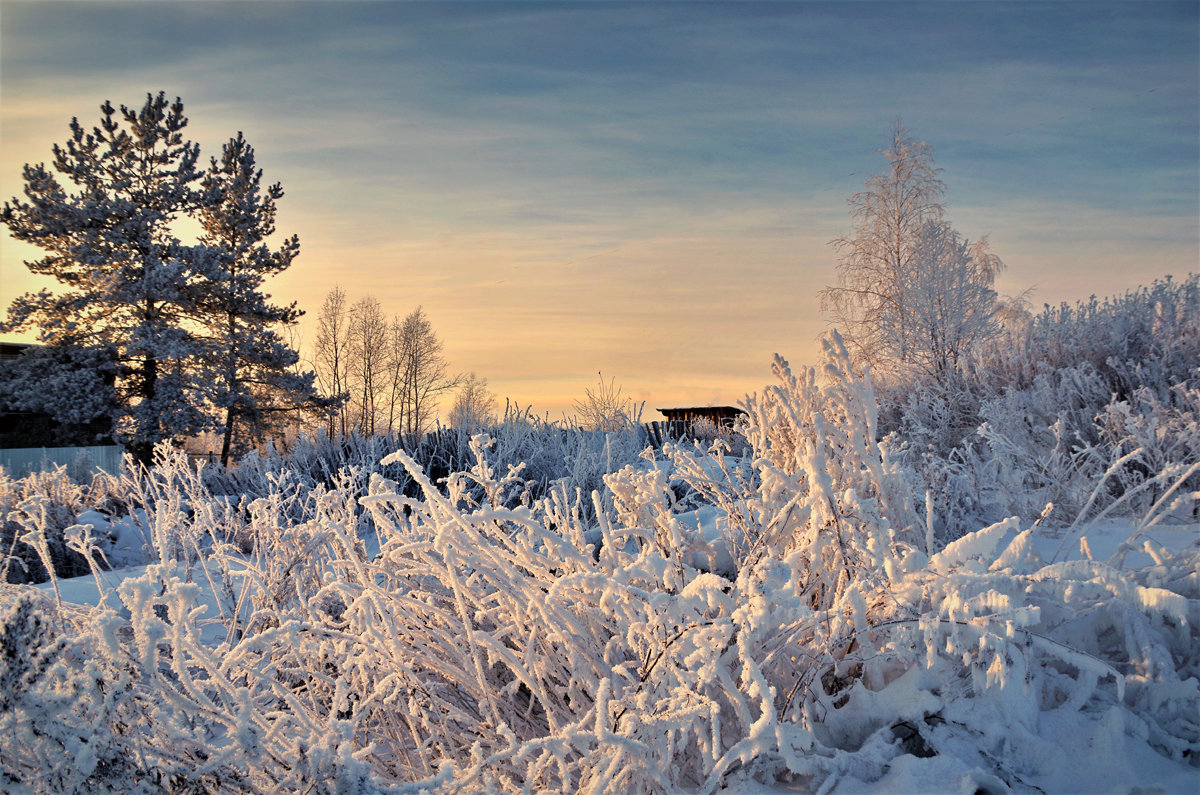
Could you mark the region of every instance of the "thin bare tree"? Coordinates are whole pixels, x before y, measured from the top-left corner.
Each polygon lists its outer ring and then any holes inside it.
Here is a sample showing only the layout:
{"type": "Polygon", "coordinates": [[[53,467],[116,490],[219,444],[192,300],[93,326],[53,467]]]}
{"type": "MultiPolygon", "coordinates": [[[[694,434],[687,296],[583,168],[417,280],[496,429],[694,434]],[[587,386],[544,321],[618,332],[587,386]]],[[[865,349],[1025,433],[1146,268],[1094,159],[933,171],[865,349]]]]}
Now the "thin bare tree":
{"type": "Polygon", "coordinates": [[[348,387],[352,412],[351,420],[359,432],[368,436],[374,435],[380,429],[377,423],[380,418],[379,414],[385,393],[388,361],[387,340],[388,326],[378,300],[372,297],[363,297],[349,309],[348,336],[348,387]]]}
{"type": "Polygon", "coordinates": [[[456,393],[454,402],[446,422],[450,427],[473,431],[487,427],[495,422],[496,395],[488,388],[488,382],[486,378],[479,379],[473,371],[464,381],[456,393]]]}
{"type": "Polygon", "coordinates": [[[400,323],[396,355],[400,358],[396,370],[399,378],[400,406],[402,413],[401,429],[407,434],[420,434],[429,430],[435,422],[438,401],[441,395],[456,388],[463,380],[461,375],[450,375],[448,363],[443,354],[443,347],[422,307],[419,306],[400,323]]]}
{"type": "Polygon", "coordinates": [[[323,394],[328,397],[343,397],[342,401],[337,410],[329,414],[327,429],[330,436],[347,433],[348,427],[348,414],[349,384],[348,380],[349,348],[348,312],[345,292],[336,284],[326,296],[318,318],[317,334],[314,343],[313,365],[323,394]]]}

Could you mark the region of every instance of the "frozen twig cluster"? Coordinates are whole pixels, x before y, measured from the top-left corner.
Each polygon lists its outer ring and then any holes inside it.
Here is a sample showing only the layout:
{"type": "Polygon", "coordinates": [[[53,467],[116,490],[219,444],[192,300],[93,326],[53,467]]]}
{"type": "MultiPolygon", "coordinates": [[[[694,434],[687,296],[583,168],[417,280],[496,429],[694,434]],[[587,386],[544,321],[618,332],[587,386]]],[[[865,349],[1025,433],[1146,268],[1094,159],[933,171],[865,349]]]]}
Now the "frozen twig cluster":
{"type": "MultiPolygon", "coordinates": [[[[872,781],[913,760],[939,757],[975,789],[1027,788],[1064,761],[1046,728],[1070,717],[1104,743],[1138,736],[1166,757],[1194,766],[1200,753],[1200,580],[1200,543],[1173,554],[1141,536],[1130,541],[1154,563],[1127,569],[1128,549],[1106,561],[1045,562],[1033,547],[1033,523],[1012,517],[940,547],[915,508],[910,479],[877,440],[875,399],[869,378],[853,369],[838,337],[827,339],[823,367],[796,373],[777,359],[775,384],[747,401],[747,458],[677,447],[606,474],[602,489],[531,488],[527,471],[498,452],[498,440],[482,433],[468,438],[469,463],[437,482],[403,449],[388,453],[370,472],[309,484],[285,467],[265,475],[257,494],[237,501],[213,494],[182,457],[165,455],[128,485],[145,509],[145,530],[155,563],[112,589],[96,568],[102,595],[94,607],[75,607],[24,587],[7,586],[0,615],[0,775],[6,785],[44,791],[649,792],[713,792],[750,781],[832,788],[842,778],[872,781]],[[715,528],[707,527],[678,497],[683,490],[714,505],[715,528]]],[[[47,529],[28,509],[21,542],[37,546],[47,529]]],[[[68,528],[73,545],[89,549],[83,528],[68,528]]],[[[1183,493],[1181,471],[1164,507],[1183,493]]]]}

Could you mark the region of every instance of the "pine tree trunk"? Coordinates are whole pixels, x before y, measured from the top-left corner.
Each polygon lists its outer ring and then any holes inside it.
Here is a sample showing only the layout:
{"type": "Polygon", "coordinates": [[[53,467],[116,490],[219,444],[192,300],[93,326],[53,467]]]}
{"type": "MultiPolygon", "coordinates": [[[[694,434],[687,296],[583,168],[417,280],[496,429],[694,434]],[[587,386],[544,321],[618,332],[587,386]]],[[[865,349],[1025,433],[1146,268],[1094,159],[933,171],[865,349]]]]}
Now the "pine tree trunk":
{"type": "MultiPolygon", "coordinates": [[[[159,424],[156,419],[152,428],[139,428],[139,438],[131,446],[131,451],[136,461],[148,467],[152,464],[154,444],[154,438],[159,424]]],[[[155,399],[158,367],[157,359],[152,356],[147,356],[143,365],[141,392],[141,397],[144,401],[151,402],[155,399]]]]}
{"type": "Polygon", "coordinates": [[[227,467],[231,447],[231,443],[234,424],[235,419],[234,408],[231,406],[227,408],[220,461],[221,459],[222,468],[227,467]]]}

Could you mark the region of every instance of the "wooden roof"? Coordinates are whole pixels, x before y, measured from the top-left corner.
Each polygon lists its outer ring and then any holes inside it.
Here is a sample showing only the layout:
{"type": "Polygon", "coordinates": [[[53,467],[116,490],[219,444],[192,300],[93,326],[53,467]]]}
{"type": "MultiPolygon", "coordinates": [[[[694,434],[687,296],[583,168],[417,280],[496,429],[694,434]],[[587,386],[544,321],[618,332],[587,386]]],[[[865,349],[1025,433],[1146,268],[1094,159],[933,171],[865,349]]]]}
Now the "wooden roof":
{"type": "Polygon", "coordinates": [[[9,342],[0,341],[0,360],[8,360],[17,358],[25,349],[38,346],[29,343],[9,342]]]}
{"type": "Polygon", "coordinates": [[[737,417],[744,415],[745,410],[732,406],[705,406],[701,407],[661,408],[656,409],[670,422],[692,423],[702,419],[717,425],[732,427],[737,417]]]}

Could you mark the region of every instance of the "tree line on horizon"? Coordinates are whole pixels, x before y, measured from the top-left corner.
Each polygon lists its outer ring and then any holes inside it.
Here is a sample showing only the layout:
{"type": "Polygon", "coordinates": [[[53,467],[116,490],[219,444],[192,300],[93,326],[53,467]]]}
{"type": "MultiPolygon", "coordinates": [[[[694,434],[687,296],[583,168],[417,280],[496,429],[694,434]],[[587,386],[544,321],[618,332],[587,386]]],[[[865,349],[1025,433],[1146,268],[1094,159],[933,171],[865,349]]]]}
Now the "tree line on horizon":
{"type": "Polygon", "coordinates": [[[404,317],[394,316],[388,320],[378,299],[366,296],[349,305],[345,291],[336,284],[327,294],[319,314],[312,361],[322,393],[346,398],[326,416],[326,432],[331,436],[356,432],[367,437],[382,433],[415,436],[432,430],[440,397],[450,392],[456,393],[447,421],[454,428],[479,428],[495,422],[495,397],[487,387],[487,379],[472,374],[451,374],[441,342],[421,305],[404,317]]]}
{"type": "Polygon", "coordinates": [[[486,421],[494,401],[483,378],[450,374],[439,340],[422,308],[388,325],[376,300],[365,298],[350,307],[337,287],[323,306],[312,368],[306,368],[288,334],[303,313],[296,304],[274,305],[262,289],[265,280],[287,269],[301,250],[295,234],[271,246],[281,184],[264,185],[253,148],[240,132],[203,168],[198,145],[183,138],[188,122],[181,102],[159,92],[138,108],[103,103],[99,125],[88,130],[73,118],[66,143],[53,145],[53,162],[24,166],[25,196],[4,203],[0,218],[15,238],[43,249],[44,257],[24,264],[31,272],[56,279],[64,289],[23,295],[13,302],[0,331],[38,330],[40,342],[5,367],[0,383],[0,407],[54,418],[66,438],[93,442],[99,426],[146,464],[156,443],[212,433],[218,437],[222,464],[293,426],[326,428],[329,433],[422,432],[431,428],[440,394],[462,387],[450,419],[466,424],[486,421]],[[188,217],[202,230],[192,243],[179,239],[176,223],[188,217]]]}
{"type": "MultiPolygon", "coordinates": [[[[447,421],[452,427],[479,428],[495,421],[495,396],[475,374],[452,374],[437,334],[422,307],[390,319],[372,296],[350,302],[344,290],[334,285],[321,307],[311,359],[307,368],[287,336],[303,312],[295,304],[276,306],[262,290],[265,280],[289,268],[301,248],[295,235],[271,245],[281,184],[264,185],[253,148],[240,132],[201,168],[199,145],[184,139],[183,104],[159,92],[138,108],[103,103],[99,125],[88,131],[74,118],[65,145],[53,145],[53,163],[24,166],[25,196],[4,203],[0,218],[15,238],[43,249],[43,258],[25,263],[31,272],[56,278],[64,290],[24,294],[12,303],[0,331],[38,330],[45,348],[32,348],[0,376],[0,408],[50,415],[65,425],[83,428],[102,415],[112,419],[112,437],[146,463],[157,443],[209,432],[220,436],[222,464],[294,426],[331,434],[421,434],[437,423],[437,403],[450,392],[456,396],[447,421]],[[202,230],[193,243],[179,239],[176,223],[188,217],[202,230]]],[[[976,432],[984,405],[1006,386],[1021,387],[1034,373],[1014,359],[1027,352],[1035,322],[1025,295],[1005,299],[993,287],[1005,263],[989,249],[987,238],[968,240],[947,221],[943,183],[929,147],[897,121],[883,154],[888,166],[848,200],[853,230],[831,243],[839,253],[835,282],[820,293],[822,308],[841,332],[856,365],[869,367],[878,385],[881,435],[902,430],[934,439],[935,454],[943,458],[976,432]]],[[[583,423],[606,427],[603,388],[577,404],[583,423]]]]}

